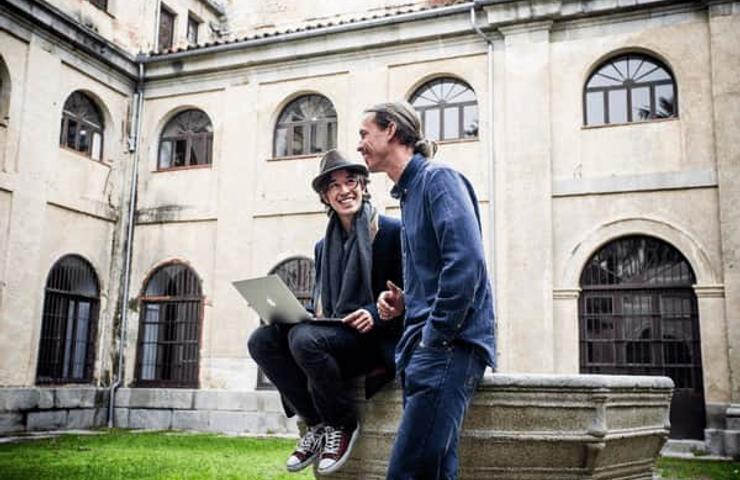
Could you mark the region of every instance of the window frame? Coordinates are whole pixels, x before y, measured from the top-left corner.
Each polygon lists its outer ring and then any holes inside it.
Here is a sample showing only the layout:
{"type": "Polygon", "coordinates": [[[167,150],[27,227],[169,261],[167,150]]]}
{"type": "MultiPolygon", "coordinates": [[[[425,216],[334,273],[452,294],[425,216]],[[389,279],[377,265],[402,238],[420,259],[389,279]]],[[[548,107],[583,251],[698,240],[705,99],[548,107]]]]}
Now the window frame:
{"type": "Polygon", "coordinates": [[[63,256],[56,261],[49,271],[44,290],[44,303],[42,313],[42,326],[39,338],[35,382],[39,385],[85,384],[93,382],[100,300],[100,284],[94,268],[87,260],[77,254],[69,254],[63,256]],[[70,273],[62,269],[75,267],[83,268],[82,274],[87,276],[86,281],[90,281],[94,287],[94,294],[62,288],[55,282],[60,282],[79,272],[70,273]],[[80,308],[82,304],[88,304],[87,332],[84,344],[82,375],[74,376],[75,360],[78,356],[79,348],[78,333],[81,325],[80,308]]]}
{"type": "Polygon", "coordinates": [[[179,112],[171,117],[165,124],[160,135],[157,147],[157,165],[156,172],[185,169],[204,168],[210,168],[213,162],[213,124],[210,118],[203,110],[196,108],[191,108],[179,112]],[[201,114],[208,120],[209,132],[194,133],[192,130],[179,135],[171,135],[165,136],[168,127],[181,116],[190,112],[197,112],[201,114]],[[204,163],[191,164],[193,143],[198,140],[205,142],[205,152],[206,158],[204,163]],[[177,142],[185,142],[184,148],[185,156],[183,165],[172,165],[175,153],[177,142]],[[163,152],[162,147],[165,142],[171,143],[170,166],[163,166],[162,159],[163,152]]]}
{"type": "Polygon", "coordinates": [[[200,31],[200,27],[203,22],[201,19],[191,12],[188,12],[187,24],[186,29],[186,39],[189,46],[196,46],[198,43],[198,39],[200,31]],[[194,38],[191,42],[191,32],[195,33],[194,34],[194,38]]]}
{"type": "Polygon", "coordinates": [[[161,3],[158,17],[157,34],[157,50],[160,51],[169,50],[173,48],[175,43],[175,29],[177,14],[175,11],[168,7],[163,3],[161,3]],[[167,33],[163,29],[163,18],[166,16],[171,18],[171,23],[169,27],[169,44],[165,47],[162,42],[163,38],[163,33],[167,33]]]}
{"type": "Polygon", "coordinates": [[[141,294],[138,300],[140,313],[133,386],[138,387],[163,388],[199,388],[200,367],[205,300],[201,279],[188,264],[178,261],[172,261],[159,266],[144,281],[141,294]],[[148,295],[149,286],[159,273],[170,267],[180,268],[168,281],[176,281],[178,275],[185,274],[185,282],[193,281],[198,294],[158,295],[148,295]],[[174,312],[176,317],[180,306],[194,306],[188,314],[190,316],[194,310],[195,320],[191,317],[188,321],[160,319],[161,311],[157,312],[157,321],[148,321],[149,305],[172,307],[164,311],[165,317],[174,312]],[[195,359],[191,362],[190,370],[180,370],[181,374],[177,376],[177,368],[188,368],[187,362],[179,364],[170,357],[177,357],[177,347],[184,349],[195,343],[195,359]],[[155,361],[153,366],[154,378],[143,379],[145,351],[147,345],[154,344],[154,353],[155,361]],[[156,332],[154,342],[145,342],[148,325],[156,325],[156,332]],[[174,338],[162,338],[162,327],[174,332],[174,338]],[[194,329],[189,338],[184,332],[187,328],[194,329]],[[184,325],[181,330],[177,328],[178,324],[184,325]],[[164,356],[169,357],[160,362],[164,356]],[[167,373],[162,375],[166,367],[167,373]]]}
{"type": "Polygon", "coordinates": [[[480,138],[480,113],[478,105],[477,96],[474,89],[465,81],[459,78],[451,76],[439,76],[426,81],[417,87],[409,97],[409,102],[413,107],[419,116],[422,128],[422,132],[431,139],[440,142],[472,141],[480,138]],[[451,82],[460,85],[472,93],[476,99],[462,102],[447,102],[444,98],[439,100],[435,105],[418,107],[413,103],[427,91],[432,89],[435,85],[443,82],[451,82]],[[445,138],[445,110],[451,108],[457,108],[458,136],[454,137],[445,138]],[[439,111],[439,138],[429,137],[426,128],[426,117],[425,113],[429,111],[439,111]],[[474,135],[466,135],[465,122],[464,123],[465,107],[476,107],[476,116],[478,121],[478,125],[474,135]]]}
{"type": "Polygon", "coordinates": [[[318,93],[308,93],[294,98],[281,109],[273,130],[273,138],[272,159],[283,159],[318,156],[336,147],[338,131],[338,115],[333,103],[328,97],[318,93]],[[323,100],[330,106],[334,116],[325,116],[315,120],[287,121],[282,120],[291,108],[300,101],[309,101],[313,97],[323,100]],[[327,149],[315,152],[311,151],[312,132],[316,132],[316,136],[323,134],[327,149]],[[301,151],[297,153],[293,150],[295,132],[297,128],[303,128],[303,134],[301,151]],[[285,129],[285,154],[281,154],[277,151],[278,143],[278,133],[280,129],[285,129]],[[334,135],[330,134],[332,127],[334,135]],[[332,146],[332,137],[334,141],[332,146]]]}
{"type": "Polygon", "coordinates": [[[583,122],[583,127],[599,127],[634,124],[668,120],[679,118],[679,95],[677,81],[671,68],[663,61],[649,54],[638,52],[628,52],[611,56],[599,64],[589,75],[584,84],[582,96],[583,122]],[[638,59],[652,63],[656,68],[650,72],[660,69],[668,75],[668,79],[635,83],[632,78],[628,78],[619,85],[614,85],[599,87],[587,87],[592,79],[606,69],[620,61],[638,59]],[[632,97],[632,91],[639,88],[648,88],[649,93],[650,109],[649,115],[645,118],[633,118],[632,97]],[[609,94],[612,91],[620,91],[625,90],[625,97],[626,121],[618,122],[610,122],[609,94]],[[672,114],[663,117],[657,116],[656,112],[658,100],[655,88],[671,84],[673,91],[672,114]],[[589,93],[602,93],[603,123],[589,123],[588,97],[589,93]]]}
{"type": "Polygon", "coordinates": [[[101,109],[95,99],[81,91],[75,91],[67,97],[62,112],[62,116],[60,130],[60,147],[66,150],[74,152],[85,156],[97,162],[103,162],[104,157],[105,127],[104,117],[101,109]],[[100,121],[100,125],[97,125],[79,116],[77,111],[76,113],[66,109],[67,104],[74,95],[79,95],[83,97],[92,105],[100,121]],[[80,150],[80,140],[81,138],[79,125],[84,126],[89,133],[89,142],[86,150],[80,150]],[[77,125],[74,140],[74,145],[70,147],[68,135],[70,122],[76,122],[77,125]],[[98,159],[94,155],[95,135],[99,135],[99,146],[98,159]]]}

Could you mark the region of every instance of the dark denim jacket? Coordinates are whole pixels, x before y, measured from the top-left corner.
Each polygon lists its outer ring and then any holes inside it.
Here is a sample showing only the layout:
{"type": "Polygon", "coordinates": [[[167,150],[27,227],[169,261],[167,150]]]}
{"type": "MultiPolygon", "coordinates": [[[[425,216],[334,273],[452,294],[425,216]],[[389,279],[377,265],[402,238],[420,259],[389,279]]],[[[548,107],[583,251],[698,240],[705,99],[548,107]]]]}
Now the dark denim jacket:
{"type": "Polygon", "coordinates": [[[418,342],[429,348],[446,348],[462,343],[473,346],[488,365],[495,367],[495,339],[492,297],[485,261],[477,199],[470,183],[464,176],[447,166],[431,163],[417,153],[406,167],[391,194],[400,200],[402,213],[402,243],[404,286],[406,313],[403,335],[398,345],[396,356],[397,370],[401,372],[418,342]]]}

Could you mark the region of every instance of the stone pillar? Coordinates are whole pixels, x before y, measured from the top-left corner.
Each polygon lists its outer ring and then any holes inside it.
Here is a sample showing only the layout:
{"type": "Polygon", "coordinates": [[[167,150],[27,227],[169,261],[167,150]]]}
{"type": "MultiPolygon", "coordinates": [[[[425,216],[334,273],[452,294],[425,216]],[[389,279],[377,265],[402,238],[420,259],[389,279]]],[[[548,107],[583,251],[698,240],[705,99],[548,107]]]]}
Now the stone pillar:
{"type": "Polygon", "coordinates": [[[715,140],[715,147],[719,187],[718,192],[723,265],[723,276],[725,291],[725,312],[726,316],[731,405],[726,410],[726,423],[724,453],[731,456],[740,455],[740,208],[740,190],[737,186],[740,179],[740,80],[737,73],[740,62],[740,49],[736,48],[740,41],[740,5],[736,2],[713,2],[709,7],[709,24],[715,140]]]}
{"type": "Polygon", "coordinates": [[[500,137],[503,143],[501,154],[497,159],[498,184],[505,190],[499,194],[502,229],[498,231],[501,253],[498,257],[503,280],[498,287],[500,309],[506,316],[499,321],[507,323],[501,343],[504,369],[514,372],[553,372],[554,358],[552,253],[552,200],[550,116],[550,22],[537,22],[528,24],[500,28],[504,38],[504,52],[493,57],[502,80],[496,83],[498,89],[503,89],[503,112],[498,121],[505,125],[500,137]]]}
{"type": "Polygon", "coordinates": [[[574,374],[580,372],[579,351],[579,329],[578,300],[581,290],[580,288],[562,288],[553,290],[554,328],[554,373],[574,374]]]}

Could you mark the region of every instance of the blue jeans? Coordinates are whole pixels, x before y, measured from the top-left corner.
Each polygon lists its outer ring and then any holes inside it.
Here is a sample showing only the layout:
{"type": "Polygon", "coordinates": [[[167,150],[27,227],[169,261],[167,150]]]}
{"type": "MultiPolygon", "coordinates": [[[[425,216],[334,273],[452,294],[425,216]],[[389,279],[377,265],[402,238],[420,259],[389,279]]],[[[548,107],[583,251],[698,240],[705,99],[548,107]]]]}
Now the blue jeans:
{"type": "Polygon", "coordinates": [[[456,479],[458,466],[457,447],[464,416],[473,395],[483,375],[486,365],[473,346],[457,344],[445,349],[417,345],[401,377],[404,391],[404,410],[396,439],[392,450],[387,480],[415,480],[456,479]]]}

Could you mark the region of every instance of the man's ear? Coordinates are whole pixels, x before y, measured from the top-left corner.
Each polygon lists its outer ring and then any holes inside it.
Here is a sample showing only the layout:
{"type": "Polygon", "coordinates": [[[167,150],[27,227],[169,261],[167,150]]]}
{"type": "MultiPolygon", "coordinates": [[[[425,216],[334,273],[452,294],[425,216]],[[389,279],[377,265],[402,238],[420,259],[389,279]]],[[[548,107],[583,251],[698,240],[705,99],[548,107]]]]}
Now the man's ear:
{"type": "Polygon", "coordinates": [[[391,121],[388,126],[387,128],[389,141],[396,136],[395,135],[395,134],[397,130],[397,126],[395,122],[391,121]]]}

